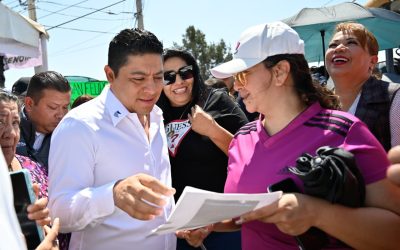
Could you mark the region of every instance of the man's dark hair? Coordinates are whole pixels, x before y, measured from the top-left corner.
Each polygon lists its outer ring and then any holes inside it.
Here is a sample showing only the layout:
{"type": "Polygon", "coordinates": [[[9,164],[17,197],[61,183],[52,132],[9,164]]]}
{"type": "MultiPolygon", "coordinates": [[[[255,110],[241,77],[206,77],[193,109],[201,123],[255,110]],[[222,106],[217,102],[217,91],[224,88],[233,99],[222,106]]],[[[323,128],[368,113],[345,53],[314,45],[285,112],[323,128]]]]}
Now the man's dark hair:
{"type": "Polygon", "coordinates": [[[44,72],[41,72],[34,75],[31,79],[28,86],[26,96],[32,98],[36,103],[39,102],[45,89],[58,91],[59,92],[66,93],[71,91],[71,88],[67,79],[59,73],[54,71],[48,71],[44,72]]]}
{"type": "Polygon", "coordinates": [[[126,63],[129,55],[142,55],[146,53],[162,54],[163,50],[163,45],[154,34],[148,31],[140,29],[134,28],[136,29],[125,29],[115,36],[109,45],[108,58],[108,65],[113,71],[116,77],[118,76],[118,72],[121,67],[126,63]]]}

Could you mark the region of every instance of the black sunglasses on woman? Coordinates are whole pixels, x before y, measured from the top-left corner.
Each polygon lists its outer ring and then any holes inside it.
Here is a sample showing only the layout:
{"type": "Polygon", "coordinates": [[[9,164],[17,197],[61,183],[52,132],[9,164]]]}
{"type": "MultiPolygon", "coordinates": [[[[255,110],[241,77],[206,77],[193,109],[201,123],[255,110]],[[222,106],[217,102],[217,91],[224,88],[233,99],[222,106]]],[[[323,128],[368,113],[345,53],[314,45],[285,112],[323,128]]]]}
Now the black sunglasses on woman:
{"type": "Polygon", "coordinates": [[[179,75],[182,80],[186,80],[194,77],[193,72],[193,67],[192,65],[188,65],[180,68],[177,72],[173,71],[168,71],[164,72],[164,83],[165,85],[169,85],[175,83],[176,79],[176,75],[179,74],[179,75]]]}

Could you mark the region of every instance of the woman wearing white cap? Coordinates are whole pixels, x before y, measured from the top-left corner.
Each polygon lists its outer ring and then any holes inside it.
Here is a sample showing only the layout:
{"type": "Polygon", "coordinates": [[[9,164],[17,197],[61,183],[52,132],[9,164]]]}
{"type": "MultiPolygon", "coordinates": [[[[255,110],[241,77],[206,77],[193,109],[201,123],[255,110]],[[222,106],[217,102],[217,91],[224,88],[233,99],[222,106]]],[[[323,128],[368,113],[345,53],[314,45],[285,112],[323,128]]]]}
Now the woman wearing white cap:
{"type": "MultiPolygon", "coordinates": [[[[312,154],[321,146],[339,147],[353,153],[358,168],[362,175],[366,185],[365,206],[361,208],[352,208],[330,203],[322,199],[298,193],[286,193],[277,202],[241,216],[238,220],[233,220],[215,225],[214,230],[221,231],[242,228],[242,248],[246,250],[263,249],[298,249],[303,246],[293,237],[304,233],[313,226],[329,234],[329,241],[318,247],[333,249],[398,249],[398,237],[400,233],[400,193],[386,180],[386,170],[389,163],[383,148],[363,123],[349,113],[333,110],[339,106],[337,98],[317,84],[313,83],[304,54],[304,44],[295,31],[280,21],[248,28],[241,36],[233,60],[216,67],[211,72],[217,78],[235,75],[235,86],[250,113],[256,111],[261,114],[260,119],[244,126],[237,132],[231,143],[229,151],[228,176],[225,186],[225,193],[259,193],[266,192],[269,186],[288,178],[293,180],[299,190],[303,189],[302,181],[287,169],[296,164],[296,159],[305,152],[312,154]]],[[[193,245],[199,245],[204,236],[199,229],[191,232],[181,232],[179,236],[184,237],[193,245]]]]}

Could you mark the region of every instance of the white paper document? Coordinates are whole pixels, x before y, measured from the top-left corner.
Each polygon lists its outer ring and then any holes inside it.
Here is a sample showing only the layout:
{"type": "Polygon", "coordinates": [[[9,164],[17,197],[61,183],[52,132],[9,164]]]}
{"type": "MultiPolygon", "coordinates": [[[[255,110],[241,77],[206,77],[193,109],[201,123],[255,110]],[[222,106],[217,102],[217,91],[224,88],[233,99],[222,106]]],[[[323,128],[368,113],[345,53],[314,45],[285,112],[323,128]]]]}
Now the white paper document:
{"type": "Polygon", "coordinates": [[[153,230],[151,234],[155,234],[159,235],[174,232],[180,230],[194,229],[222,221],[227,219],[231,219],[239,216],[245,213],[272,203],[277,200],[282,196],[282,192],[265,193],[255,194],[244,194],[220,193],[212,192],[187,186],[184,190],[166,223],[153,230]]]}

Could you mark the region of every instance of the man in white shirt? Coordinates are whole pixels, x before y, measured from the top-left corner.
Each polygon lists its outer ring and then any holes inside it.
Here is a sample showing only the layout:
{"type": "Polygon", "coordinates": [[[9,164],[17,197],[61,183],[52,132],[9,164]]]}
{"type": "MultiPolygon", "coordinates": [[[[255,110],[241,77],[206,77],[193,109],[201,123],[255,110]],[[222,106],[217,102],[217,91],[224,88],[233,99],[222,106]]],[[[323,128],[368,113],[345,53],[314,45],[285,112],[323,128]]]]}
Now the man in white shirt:
{"type": "Polygon", "coordinates": [[[174,234],[158,236],[149,236],[151,230],[166,222],[174,204],[173,195],[175,191],[171,186],[171,172],[161,110],[155,104],[161,93],[163,86],[162,44],[152,32],[136,29],[124,29],[109,44],[108,64],[104,68],[109,84],[98,97],[72,110],[67,114],[53,133],[49,158],[49,206],[52,217],[59,217],[61,222],[61,232],[73,232],[69,249],[155,249],[176,249],[176,238],[174,234]]]}

